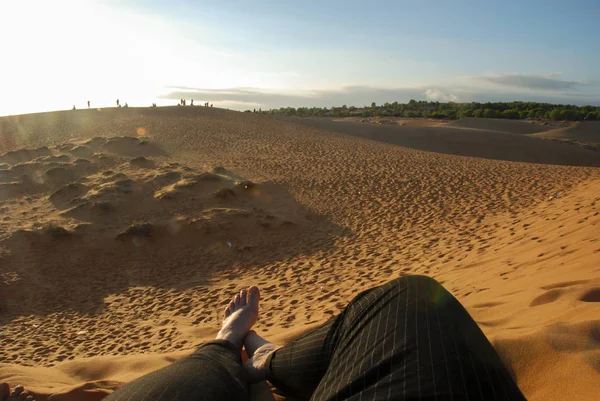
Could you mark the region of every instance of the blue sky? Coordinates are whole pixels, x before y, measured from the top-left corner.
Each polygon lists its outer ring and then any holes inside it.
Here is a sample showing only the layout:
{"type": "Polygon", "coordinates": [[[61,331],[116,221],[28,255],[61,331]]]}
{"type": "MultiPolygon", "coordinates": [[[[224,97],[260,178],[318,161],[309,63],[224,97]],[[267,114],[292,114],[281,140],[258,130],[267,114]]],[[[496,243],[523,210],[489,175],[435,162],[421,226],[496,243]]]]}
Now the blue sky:
{"type": "Polygon", "coordinates": [[[0,27],[0,40],[12,53],[14,62],[0,66],[0,114],[58,108],[83,107],[88,98],[97,106],[112,105],[117,97],[133,105],[172,104],[182,97],[213,102],[217,106],[241,109],[258,107],[356,105],[415,99],[467,101],[530,100],[580,104],[600,104],[600,2],[594,0],[564,2],[528,0],[495,2],[483,1],[347,1],[198,0],[146,1],[57,0],[52,1],[23,0],[0,5],[0,14],[9,15],[10,24],[0,27]],[[31,18],[31,9],[39,10],[39,18],[31,18]]]}

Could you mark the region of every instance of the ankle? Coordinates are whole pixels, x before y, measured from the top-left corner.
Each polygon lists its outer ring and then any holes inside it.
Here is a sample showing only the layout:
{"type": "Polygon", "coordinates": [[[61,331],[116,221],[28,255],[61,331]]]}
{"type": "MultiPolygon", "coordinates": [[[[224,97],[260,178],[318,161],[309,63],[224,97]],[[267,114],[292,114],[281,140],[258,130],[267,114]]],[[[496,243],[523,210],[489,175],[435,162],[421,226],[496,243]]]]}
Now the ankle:
{"type": "Polygon", "coordinates": [[[223,340],[228,342],[234,345],[236,348],[241,349],[243,345],[243,338],[240,338],[238,334],[231,330],[225,329],[221,329],[218,333],[216,337],[217,340],[223,340]]]}

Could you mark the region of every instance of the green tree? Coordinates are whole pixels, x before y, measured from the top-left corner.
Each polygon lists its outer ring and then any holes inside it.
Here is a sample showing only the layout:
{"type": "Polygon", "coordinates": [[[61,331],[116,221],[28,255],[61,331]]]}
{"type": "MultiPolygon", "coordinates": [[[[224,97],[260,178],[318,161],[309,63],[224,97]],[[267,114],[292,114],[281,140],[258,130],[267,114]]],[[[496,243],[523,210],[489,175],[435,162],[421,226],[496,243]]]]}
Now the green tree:
{"type": "Polygon", "coordinates": [[[509,110],[505,110],[502,114],[502,117],[509,119],[518,119],[519,117],[519,113],[517,110],[513,109],[507,109],[509,110]]]}
{"type": "Polygon", "coordinates": [[[483,117],[492,118],[516,118],[520,119],[531,118],[545,118],[557,120],[569,120],[573,121],[586,120],[600,120],[600,107],[596,106],[554,105],[548,103],[526,102],[493,102],[483,103],[473,102],[463,103],[416,100],[412,99],[407,103],[387,102],[382,106],[377,106],[375,102],[368,106],[358,108],[351,106],[332,107],[331,109],[317,107],[296,109],[288,107],[283,107],[263,112],[261,108],[255,112],[272,115],[305,116],[338,116],[361,115],[370,116],[377,115],[386,116],[390,115],[397,116],[447,118],[483,117]]]}
{"type": "Polygon", "coordinates": [[[458,118],[464,118],[473,117],[474,115],[474,113],[472,109],[464,109],[460,111],[459,111],[457,115],[458,118]]]}
{"type": "Polygon", "coordinates": [[[562,110],[561,113],[561,119],[569,121],[575,121],[579,120],[580,116],[577,110],[574,110],[571,109],[567,110],[562,110]]]}
{"type": "Polygon", "coordinates": [[[561,109],[555,108],[550,111],[548,117],[550,120],[557,121],[561,119],[561,109]]]}
{"type": "Polygon", "coordinates": [[[498,115],[496,111],[490,108],[486,108],[483,113],[483,117],[486,118],[496,118],[498,115]]]}

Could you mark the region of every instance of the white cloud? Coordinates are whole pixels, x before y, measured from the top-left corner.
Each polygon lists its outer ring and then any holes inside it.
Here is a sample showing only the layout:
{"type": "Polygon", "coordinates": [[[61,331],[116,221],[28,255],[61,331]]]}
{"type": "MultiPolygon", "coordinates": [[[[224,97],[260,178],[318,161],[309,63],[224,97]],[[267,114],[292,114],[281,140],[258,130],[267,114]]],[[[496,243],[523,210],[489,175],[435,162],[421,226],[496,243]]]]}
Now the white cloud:
{"type": "Polygon", "coordinates": [[[217,90],[204,88],[176,87],[169,88],[171,91],[162,97],[162,102],[175,101],[183,97],[196,99],[195,103],[205,99],[217,105],[242,110],[249,108],[260,108],[265,109],[285,107],[326,107],[346,105],[363,106],[375,102],[379,104],[396,101],[405,103],[412,99],[421,100],[425,99],[433,101],[491,102],[504,101],[533,101],[553,103],[580,104],[600,104],[600,96],[577,93],[561,93],[557,94],[542,91],[525,93],[517,91],[491,91],[485,88],[452,86],[435,88],[418,87],[381,88],[368,86],[347,86],[334,90],[317,90],[297,92],[270,90],[259,88],[238,87],[217,90]]]}
{"type": "Polygon", "coordinates": [[[491,84],[500,87],[505,87],[529,90],[547,91],[562,92],[578,90],[584,86],[590,84],[590,82],[559,79],[562,73],[538,74],[503,73],[501,74],[490,74],[478,76],[471,76],[460,78],[464,81],[476,84],[491,84]]]}
{"type": "Polygon", "coordinates": [[[436,89],[428,89],[425,91],[425,95],[427,100],[436,101],[449,102],[447,101],[457,102],[458,100],[457,96],[454,95],[449,93],[446,93],[440,90],[436,89]]]}

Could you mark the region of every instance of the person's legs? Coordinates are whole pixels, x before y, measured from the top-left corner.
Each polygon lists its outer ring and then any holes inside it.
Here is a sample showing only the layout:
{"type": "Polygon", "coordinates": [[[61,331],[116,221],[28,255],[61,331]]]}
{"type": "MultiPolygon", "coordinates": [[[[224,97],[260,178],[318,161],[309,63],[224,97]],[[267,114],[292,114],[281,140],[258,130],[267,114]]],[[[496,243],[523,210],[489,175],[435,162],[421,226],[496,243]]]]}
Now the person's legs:
{"type": "Polygon", "coordinates": [[[252,331],[247,335],[244,345],[250,359],[244,366],[248,372],[250,381],[254,383],[263,380],[268,380],[285,393],[298,400],[309,399],[323,378],[329,367],[332,353],[331,347],[337,342],[331,338],[336,332],[334,325],[342,320],[338,317],[331,320],[311,331],[298,337],[283,347],[279,347],[265,340],[252,331]]]}
{"type": "Polygon", "coordinates": [[[162,401],[229,400],[249,400],[248,386],[246,374],[243,370],[240,350],[227,341],[216,340],[203,345],[194,353],[164,368],[144,376],[124,386],[105,399],[109,401],[139,400],[144,401],[162,401]]]}
{"type": "MultiPolygon", "coordinates": [[[[267,378],[283,390],[296,397],[315,400],[351,399],[370,400],[454,399],[459,400],[524,400],[523,396],[488,340],[459,302],[436,281],[424,276],[407,276],[359,294],[342,313],[321,327],[274,352],[267,359],[267,378]]],[[[248,338],[253,342],[254,334],[248,338]]]]}
{"type": "Polygon", "coordinates": [[[231,301],[225,312],[225,318],[217,339],[203,345],[194,353],[164,368],[144,376],[122,387],[105,399],[109,401],[127,401],[131,400],[148,401],[159,401],[242,400],[249,400],[248,377],[242,366],[241,351],[244,338],[256,320],[258,312],[259,292],[256,287],[251,287],[249,291],[243,290],[231,301]]]}

